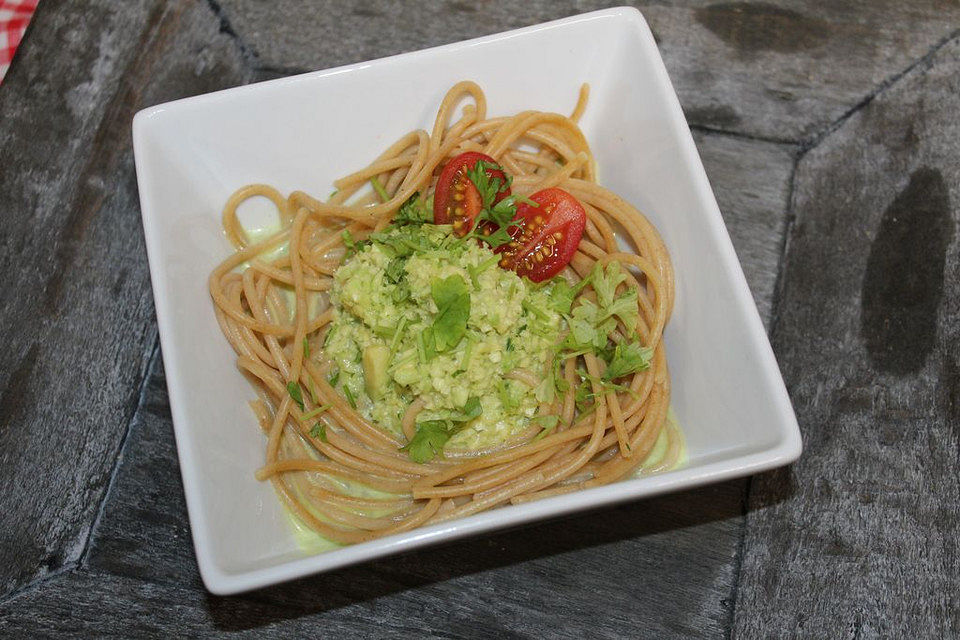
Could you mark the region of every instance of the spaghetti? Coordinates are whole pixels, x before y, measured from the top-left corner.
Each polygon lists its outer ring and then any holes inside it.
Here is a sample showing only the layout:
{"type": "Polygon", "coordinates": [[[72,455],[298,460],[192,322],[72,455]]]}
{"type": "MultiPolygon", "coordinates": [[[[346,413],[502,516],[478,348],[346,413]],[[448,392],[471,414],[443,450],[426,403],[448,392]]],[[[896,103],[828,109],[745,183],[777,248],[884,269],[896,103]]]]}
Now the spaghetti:
{"type": "MultiPolygon", "coordinates": [[[[668,253],[654,226],[634,207],[596,183],[594,158],[577,123],[586,106],[588,91],[584,85],[572,115],[527,111],[508,117],[487,118],[485,95],[474,82],[459,82],[444,97],[431,132],[417,130],[402,137],[365,168],[334,182],[337,191],[325,203],[299,190],[285,196],[267,185],[248,185],[230,196],[223,211],[223,227],[236,251],[210,273],[209,287],[219,325],[238,356],[238,366],[251,381],[259,396],[251,405],[267,438],[266,463],[255,476],[272,482],[292,513],[320,535],[340,544],[356,543],[471,514],[508,503],[519,503],[610,483],[641,469],[646,473],[672,467],[683,443],[677,427],[667,419],[671,385],[661,336],[674,304],[674,281],[668,253]],[[550,187],[560,187],[580,201],[587,215],[585,233],[568,267],[560,275],[573,285],[584,280],[597,265],[620,264],[625,278],[619,289],[636,288],[639,321],[633,333],[621,321],[610,335],[612,345],[636,338],[653,353],[648,367],[611,388],[602,385],[605,362],[590,352],[567,357],[558,368],[565,390],[540,408],[540,415],[557,416],[555,429],[529,429],[492,448],[444,451],[445,456],[418,464],[401,450],[411,438],[422,402],[414,401],[403,416],[400,433],[385,430],[364,417],[328,380],[330,363],[323,354],[323,337],[335,315],[329,299],[335,273],[345,258],[345,236],[360,241],[390,225],[400,206],[417,193],[430,192],[445,161],[469,150],[488,154],[514,176],[513,191],[525,195],[550,187]],[[279,212],[282,230],[254,244],[237,218],[237,206],[256,195],[269,199],[279,212]],[[578,378],[587,380],[594,401],[588,410],[578,410],[575,395],[578,378]],[[643,466],[657,443],[666,441],[666,453],[653,465],[643,466]],[[373,179],[381,194],[361,192],[373,179]],[[632,246],[632,253],[619,248],[618,236],[632,246]],[[469,101],[455,120],[455,110],[464,99],[469,101]]],[[[506,377],[534,386],[542,377],[537,371],[515,370],[506,377]]],[[[597,292],[587,283],[576,295],[596,301],[597,292]]]]}

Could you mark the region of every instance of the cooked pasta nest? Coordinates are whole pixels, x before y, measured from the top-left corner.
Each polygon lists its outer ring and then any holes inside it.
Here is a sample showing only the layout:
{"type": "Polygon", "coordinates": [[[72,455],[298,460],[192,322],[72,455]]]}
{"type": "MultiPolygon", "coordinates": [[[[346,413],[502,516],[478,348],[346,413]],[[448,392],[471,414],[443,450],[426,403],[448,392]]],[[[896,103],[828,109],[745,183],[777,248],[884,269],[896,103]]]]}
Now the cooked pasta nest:
{"type": "MultiPolygon", "coordinates": [[[[441,102],[432,131],[417,130],[404,135],[365,168],[335,181],[336,193],[325,202],[298,190],[285,196],[268,185],[246,185],[230,197],[223,211],[223,228],[236,250],[210,274],[209,286],[219,324],[238,357],[237,366],[250,379],[259,396],[250,404],[266,436],[265,465],[255,473],[258,479],[271,481],[293,514],[320,535],[339,544],[356,543],[471,514],[509,503],[520,503],[606,484],[638,472],[649,473],[674,466],[682,446],[682,436],[668,416],[670,381],[662,338],[674,300],[674,280],[668,253],[655,227],[631,204],[597,184],[594,158],[577,123],[586,106],[588,90],[584,85],[571,116],[528,110],[509,117],[487,117],[487,101],[479,86],[466,80],[452,87],[441,102]],[[405,437],[386,431],[364,418],[326,379],[330,365],[322,350],[323,336],[334,314],[328,299],[335,272],[344,260],[344,230],[358,241],[388,226],[401,205],[417,192],[429,192],[446,160],[469,150],[491,155],[513,178],[513,192],[525,195],[556,186],[575,196],[587,212],[587,225],[578,249],[562,276],[573,284],[588,276],[596,264],[619,263],[627,279],[619,286],[636,288],[639,321],[632,336],[621,322],[610,336],[611,344],[634,338],[653,351],[649,367],[630,376],[612,391],[599,384],[605,363],[590,352],[565,359],[559,369],[567,390],[539,408],[539,414],[558,416],[557,427],[544,436],[531,429],[493,449],[452,451],[427,463],[415,463],[404,453],[405,437]],[[273,201],[283,228],[267,238],[253,243],[237,217],[238,204],[259,195],[273,201]],[[574,393],[582,371],[589,375],[595,400],[588,411],[577,411],[574,393]],[[363,191],[373,177],[385,188],[386,201],[363,191]],[[654,465],[647,461],[659,440],[667,450],[654,465]],[[305,390],[299,402],[287,390],[290,382],[305,390]]],[[[578,295],[596,300],[596,293],[588,283],[578,295]]],[[[517,380],[531,372],[515,372],[517,380]]]]}

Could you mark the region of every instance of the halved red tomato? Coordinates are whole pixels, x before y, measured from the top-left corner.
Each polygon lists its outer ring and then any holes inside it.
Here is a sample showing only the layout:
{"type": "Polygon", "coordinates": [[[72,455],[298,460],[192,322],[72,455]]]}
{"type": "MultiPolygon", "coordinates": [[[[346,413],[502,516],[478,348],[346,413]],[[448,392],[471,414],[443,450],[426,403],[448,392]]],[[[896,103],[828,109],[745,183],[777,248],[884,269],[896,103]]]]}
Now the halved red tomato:
{"type": "Polygon", "coordinates": [[[580,202],[566,191],[558,188],[548,188],[533,194],[530,198],[537,206],[520,202],[514,220],[521,223],[509,229],[513,240],[502,248],[500,267],[514,270],[518,275],[527,277],[534,282],[541,282],[558,274],[571,260],[580,242],[586,222],[586,214],[580,202]]]}
{"type": "Polygon", "coordinates": [[[493,169],[488,168],[484,172],[491,181],[495,178],[499,178],[501,187],[494,199],[494,204],[511,194],[511,190],[506,185],[506,176],[494,159],[485,154],[477,152],[466,152],[455,157],[448,162],[439,176],[434,195],[434,223],[439,224],[452,224],[454,233],[459,236],[465,236],[472,228],[475,217],[481,211],[483,204],[480,193],[467,174],[481,160],[489,167],[498,167],[493,169]]]}

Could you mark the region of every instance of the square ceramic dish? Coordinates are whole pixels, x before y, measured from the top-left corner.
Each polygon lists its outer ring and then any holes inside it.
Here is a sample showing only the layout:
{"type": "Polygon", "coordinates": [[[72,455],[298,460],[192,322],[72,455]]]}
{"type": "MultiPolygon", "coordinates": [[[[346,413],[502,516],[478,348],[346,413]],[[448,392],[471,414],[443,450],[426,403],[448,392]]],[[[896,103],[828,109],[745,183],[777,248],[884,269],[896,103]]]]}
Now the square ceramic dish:
{"type": "Polygon", "coordinates": [[[746,475],[792,462],[802,450],[798,427],[775,360],[676,97],[647,24],[636,9],[611,9],[418,52],[228,90],[160,105],[138,113],[132,127],[143,220],[178,451],[199,568],[208,590],[220,594],[234,593],[421,546],[593,507],[746,475]],[[254,480],[254,471],[263,461],[264,439],[247,404],[254,394],[235,366],[235,356],[219,331],[207,290],[207,275],[231,250],[218,221],[226,197],[245,183],[266,182],[287,193],[298,188],[325,197],[334,179],[365,164],[404,132],[429,125],[445,90],[461,79],[474,79],[486,92],[491,116],[529,109],[570,112],[582,81],[591,83],[590,103],[581,123],[595,153],[601,183],[644,210],[661,232],[672,255],[677,276],[677,304],[665,338],[674,387],[672,402],[687,439],[688,461],[678,470],[517,506],[512,506],[370,542],[309,556],[297,546],[286,513],[270,484],[254,480]]]}

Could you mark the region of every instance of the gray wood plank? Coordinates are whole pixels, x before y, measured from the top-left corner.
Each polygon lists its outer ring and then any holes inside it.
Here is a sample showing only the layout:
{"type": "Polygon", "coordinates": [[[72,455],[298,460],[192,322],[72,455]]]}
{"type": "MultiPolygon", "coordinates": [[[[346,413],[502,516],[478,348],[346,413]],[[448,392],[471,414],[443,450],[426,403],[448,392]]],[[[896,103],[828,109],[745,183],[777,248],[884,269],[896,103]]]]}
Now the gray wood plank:
{"type": "Polygon", "coordinates": [[[159,1],[62,3],[48,1],[41,3],[28,36],[0,91],[0,210],[3,220],[0,268],[7,278],[0,293],[0,324],[4,329],[5,347],[0,353],[0,483],[5,489],[0,500],[0,594],[79,560],[103,498],[118,449],[137,402],[156,333],[138,207],[130,141],[130,122],[135,109],[162,100],[206,91],[242,82],[241,57],[234,40],[219,32],[220,22],[204,3],[159,1]]]}
{"type": "MultiPolygon", "coordinates": [[[[55,580],[34,585],[10,600],[0,604],[0,635],[7,637],[34,638],[138,638],[209,637],[216,634],[217,625],[204,610],[204,595],[198,591],[158,585],[102,574],[72,572],[55,580]]],[[[256,633],[257,637],[280,637],[274,633],[256,633]]]]}
{"type": "MultiPolygon", "coordinates": [[[[632,1],[645,14],[659,42],[664,59],[691,123],[771,139],[795,141],[815,134],[867,97],[883,82],[902,71],[960,25],[960,4],[946,0],[879,0],[825,3],[812,0],[774,0],[767,2],[713,2],[701,0],[632,1]]],[[[279,0],[267,4],[256,0],[221,0],[224,16],[264,66],[284,68],[318,69],[451,42],[628,2],[584,0],[473,3],[456,1],[407,3],[397,0],[368,0],[356,3],[279,0]]]]}
{"type": "Polygon", "coordinates": [[[689,120],[694,124],[772,139],[797,141],[811,138],[874,93],[878,87],[913,64],[960,27],[960,4],[946,0],[861,0],[842,2],[825,2],[814,0],[732,1],[682,0],[668,3],[652,2],[641,6],[659,40],[661,51],[689,120]]]}
{"type": "Polygon", "coordinates": [[[787,206],[796,148],[791,145],[779,144],[695,131],[694,137],[708,176],[760,314],[768,330],[787,221],[787,206]]]}
{"type": "Polygon", "coordinates": [[[957,540],[960,523],[960,253],[957,230],[960,205],[960,39],[956,39],[861,110],[800,161],[795,186],[796,224],[788,241],[783,296],[772,338],[804,433],[805,453],[792,468],[754,478],[735,622],[737,637],[769,637],[771,628],[796,638],[957,637],[960,633],[960,557],[957,540]]]}
{"type": "Polygon", "coordinates": [[[129,434],[120,455],[119,468],[105,505],[103,515],[92,533],[87,564],[95,569],[158,582],[165,582],[195,589],[203,590],[196,564],[175,445],[163,366],[158,350],[150,369],[141,402],[131,423],[129,434]]]}
{"type": "MultiPolygon", "coordinates": [[[[623,637],[642,627],[661,637],[723,638],[730,614],[743,504],[743,480],[714,486],[388,558],[234,598],[206,598],[200,605],[217,623],[231,629],[273,629],[291,634],[323,629],[337,637],[352,633],[371,633],[382,627],[387,635],[400,635],[413,628],[438,637],[475,637],[490,633],[528,637],[623,637]]],[[[189,536],[161,362],[158,357],[123,452],[120,470],[91,544],[89,569],[187,589],[192,593],[202,591],[189,536]]],[[[192,635],[207,628],[197,621],[168,629],[192,635]]],[[[14,625],[26,624],[26,614],[16,613],[14,625]]],[[[50,585],[43,593],[56,594],[59,587],[50,585]]]]}

